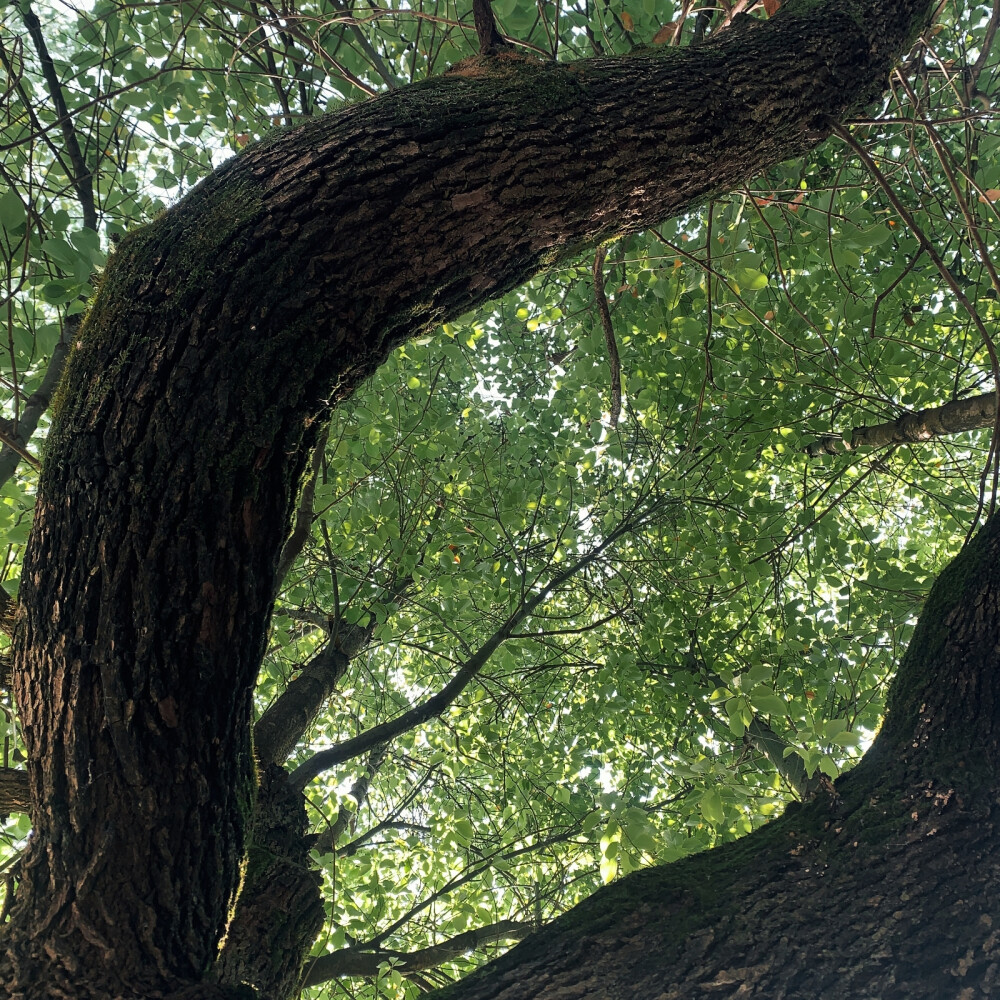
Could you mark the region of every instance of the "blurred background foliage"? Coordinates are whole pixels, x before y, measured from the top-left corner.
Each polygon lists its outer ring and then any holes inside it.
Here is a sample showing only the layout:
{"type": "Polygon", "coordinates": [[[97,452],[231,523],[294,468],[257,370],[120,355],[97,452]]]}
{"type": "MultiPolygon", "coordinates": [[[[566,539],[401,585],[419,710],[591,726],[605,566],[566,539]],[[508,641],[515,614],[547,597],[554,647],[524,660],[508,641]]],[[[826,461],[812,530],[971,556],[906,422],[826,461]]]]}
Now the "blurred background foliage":
{"type": "MultiPolygon", "coordinates": [[[[742,836],[857,758],[879,724],[886,684],[934,576],[994,496],[993,403],[981,430],[852,448],[854,431],[994,391],[1000,177],[995,5],[944,0],[936,26],[908,55],[883,102],[815,151],[681,217],[573,263],[399,351],[333,419],[302,495],[256,699],[262,716],[317,657],[337,655],[337,685],[320,712],[291,734],[288,768],[304,768],[329,921],[315,952],[367,955],[368,975],[344,975],[329,965],[306,996],[405,997],[446,981],[620,874],[742,836]],[[314,756],[420,705],[461,674],[441,711],[331,767],[314,756]],[[621,358],[620,415],[609,359],[621,358]]],[[[176,201],[214,167],[269,131],[436,74],[477,50],[471,5],[442,0],[124,3],[13,2],[0,5],[0,533],[3,586],[14,605],[53,388],[114,241],[176,201]]],[[[724,29],[735,12],[767,17],[781,5],[667,0],[496,0],[497,25],[518,49],[544,59],[570,60],[690,43],[724,29]]],[[[4,768],[20,766],[16,712],[5,687],[0,704],[4,768]]],[[[6,878],[29,829],[28,816],[11,810],[0,839],[6,878]]]]}

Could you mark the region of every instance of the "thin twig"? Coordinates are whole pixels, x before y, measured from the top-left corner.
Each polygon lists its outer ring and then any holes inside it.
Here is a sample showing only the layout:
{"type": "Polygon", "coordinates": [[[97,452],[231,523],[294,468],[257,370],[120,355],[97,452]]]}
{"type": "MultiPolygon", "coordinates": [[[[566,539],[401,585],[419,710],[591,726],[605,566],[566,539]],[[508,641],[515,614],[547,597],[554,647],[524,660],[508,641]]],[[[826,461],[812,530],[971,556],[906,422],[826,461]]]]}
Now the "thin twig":
{"type": "Polygon", "coordinates": [[[78,142],[72,118],[65,101],[63,91],[43,36],[39,20],[26,1],[19,6],[25,26],[35,48],[48,89],[58,117],[58,122],[73,169],[74,175],[70,179],[82,209],[84,226],[96,231],[98,223],[93,194],[92,173],[86,164],[78,142]]]}
{"type": "Polygon", "coordinates": [[[620,357],[607,299],[604,288],[604,276],[603,271],[606,255],[606,248],[602,245],[596,251],[593,267],[593,278],[595,298],[603,329],[609,358],[611,402],[609,417],[609,427],[614,430],[617,426],[622,406],[622,389],[620,357]]]}

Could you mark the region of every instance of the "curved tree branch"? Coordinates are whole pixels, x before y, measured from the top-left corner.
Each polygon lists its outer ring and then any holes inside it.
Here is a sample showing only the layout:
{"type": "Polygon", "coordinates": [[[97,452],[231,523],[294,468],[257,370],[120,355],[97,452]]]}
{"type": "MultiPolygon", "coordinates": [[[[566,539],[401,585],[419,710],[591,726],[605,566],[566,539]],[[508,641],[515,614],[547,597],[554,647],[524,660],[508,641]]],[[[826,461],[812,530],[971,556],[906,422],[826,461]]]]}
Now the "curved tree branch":
{"type": "Polygon", "coordinates": [[[795,995],[846,1000],[876,996],[890,1000],[933,1000],[954,993],[954,978],[962,976],[970,996],[989,993],[1000,951],[992,919],[982,920],[1000,885],[995,829],[1000,750],[1000,675],[995,664],[1000,642],[1000,517],[994,516],[935,582],[890,691],[885,725],[859,765],[837,780],[833,794],[814,798],[735,843],[675,863],[635,873],[603,889],[475,975],[444,989],[440,1000],[486,1000],[502,996],[722,997],[779,996],[794,984],[795,995]]]}

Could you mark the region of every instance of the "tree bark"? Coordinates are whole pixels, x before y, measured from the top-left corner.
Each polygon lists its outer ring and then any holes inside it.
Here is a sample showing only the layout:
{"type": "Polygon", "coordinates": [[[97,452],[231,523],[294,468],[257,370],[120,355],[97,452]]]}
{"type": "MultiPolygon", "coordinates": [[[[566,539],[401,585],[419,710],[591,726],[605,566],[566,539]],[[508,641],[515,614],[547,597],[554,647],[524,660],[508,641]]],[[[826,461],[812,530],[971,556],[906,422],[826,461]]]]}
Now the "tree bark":
{"type": "Polygon", "coordinates": [[[29,795],[27,773],[23,770],[12,768],[0,768],[0,817],[5,817],[12,812],[26,812],[29,807],[29,795]]]}
{"type": "Polygon", "coordinates": [[[314,837],[307,835],[308,825],[302,797],[290,786],[286,772],[273,764],[262,772],[241,890],[218,961],[214,965],[211,978],[235,988],[250,986],[263,997],[278,998],[293,996],[298,992],[303,958],[323,926],[324,910],[318,891],[320,876],[310,865],[309,853],[314,837]]]}
{"type": "Polygon", "coordinates": [[[530,932],[532,925],[512,920],[507,920],[461,933],[447,940],[410,953],[403,953],[386,950],[367,951],[360,947],[345,949],[310,960],[307,965],[303,986],[318,985],[333,979],[355,977],[376,978],[385,963],[392,962],[395,969],[404,975],[435,968],[485,944],[503,941],[520,940],[530,932]]]}
{"type": "Polygon", "coordinates": [[[340,402],[401,342],[524,282],[529,276],[599,241],[648,226],[819,142],[839,118],[880,94],[892,62],[930,17],[929,0],[859,0],[819,4],[802,0],[765,23],[740,18],[719,38],[697,48],[564,64],[480,58],[466,72],[414,86],[275,135],[227,163],[162,218],[121,241],[75,347],[58,397],[23,574],[14,684],[27,748],[34,834],[24,861],[0,960],[0,995],[20,998],[224,996],[224,986],[201,986],[227,924],[251,827],[256,780],[250,744],[250,704],[299,476],[330,405],[340,402]]]}

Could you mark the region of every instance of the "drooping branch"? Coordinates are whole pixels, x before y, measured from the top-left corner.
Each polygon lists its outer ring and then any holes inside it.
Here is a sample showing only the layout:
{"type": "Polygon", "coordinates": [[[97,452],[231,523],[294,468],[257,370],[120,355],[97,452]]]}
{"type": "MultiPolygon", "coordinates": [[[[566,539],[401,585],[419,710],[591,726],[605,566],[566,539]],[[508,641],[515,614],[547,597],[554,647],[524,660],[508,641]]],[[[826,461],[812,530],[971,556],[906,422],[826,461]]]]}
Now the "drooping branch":
{"type": "Polygon", "coordinates": [[[387,962],[394,969],[404,975],[434,968],[486,945],[504,941],[521,940],[534,929],[531,924],[512,920],[505,920],[464,932],[438,944],[412,952],[405,953],[389,950],[366,951],[352,948],[317,957],[308,961],[303,986],[314,986],[336,978],[357,977],[375,978],[387,962]]]}
{"type": "MultiPolygon", "coordinates": [[[[98,228],[98,218],[93,190],[93,176],[81,149],[73,117],[67,105],[64,91],[46,42],[40,21],[27,0],[19,6],[22,19],[38,59],[63,140],[65,155],[69,162],[63,165],[80,206],[83,225],[95,232],[98,228]]],[[[72,339],[78,329],[81,317],[77,315],[65,318],[61,335],[54,348],[40,385],[28,398],[16,421],[6,421],[0,451],[0,484],[7,482],[22,459],[38,468],[39,462],[28,449],[28,444],[49,404],[62,375],[72,339]]],[[[62,160],[60,152],[53,147],[56,158],[62,160]]]]}
{"type": "Polygon", "coordinates": [[[996,419],[997,398],[995,391],[949,402],[943,405],[905,414],[892,421],[870,426],[857,426],[845,435],[822,435],[802,449],[809,457],[818,457],[824,454],[838,454],[864,447],[886,447],[891,445],[926,442],[945,436],[992,427],[996,419]]]}

